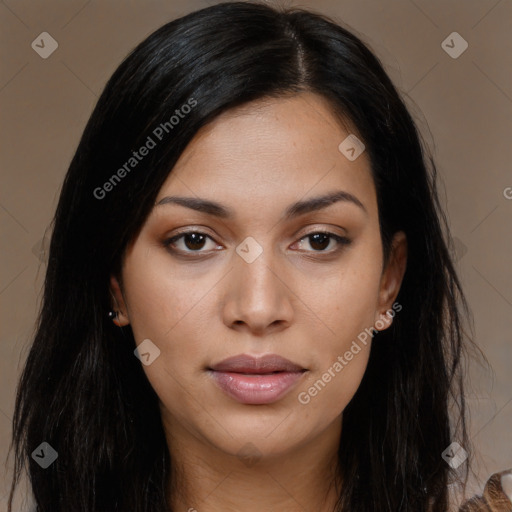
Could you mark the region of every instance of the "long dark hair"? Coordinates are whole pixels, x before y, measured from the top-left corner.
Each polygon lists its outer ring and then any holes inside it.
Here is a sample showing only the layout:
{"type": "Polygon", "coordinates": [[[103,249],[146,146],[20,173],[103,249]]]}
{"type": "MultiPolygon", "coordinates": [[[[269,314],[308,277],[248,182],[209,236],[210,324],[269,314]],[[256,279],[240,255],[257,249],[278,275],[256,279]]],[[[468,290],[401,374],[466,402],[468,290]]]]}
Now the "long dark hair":
{"type": "Polygon", "coordinates": [[[394,232],[404,230],[408,240],[408,265],[397,300],[403,308],[389,329],[378,333],[363,381],[344,412],[338,468],[343,482],[337,510],[368,512],[426,511],[447,512],[450,468],[441,455],[454,439],[469,452],[461,367],[464,352],[463,315],[470,315],[451,257],[449,232],[436,190],[436,170],[414,122],[378,59],[353,33],[325,17],[300,9],[279,9],[256,3],[237,2],[214,5],[165,24],[137,46],[113,73],[91,115],[66,176],[54,220],[42,304],[35,336],[18,386],[13,423],[15,470],[9,501],[9,511],[22,468],[27,464],[38,512],[152,512],[169,510],[167,485],[173,470],[162,426],[157,397],[133,353],[135,343],[130,327],[116,328],[106,314],[110,308],[109,275],[119,273],[124,250],[141,228],[163,183],[185,147],[200,128],[225,111],[256,99],[312,91],[327,99],[335,113],[353,123],[369,154],[377,195],[385,262],[394,232]],[[58,458],[45,470],[30,456],[43,441],[57,450],[58,458]],[[129,160],[150,137],[155,145],[143,159],[129,160]],[[455,404],[453,419],[448,411],[455,404]]]}

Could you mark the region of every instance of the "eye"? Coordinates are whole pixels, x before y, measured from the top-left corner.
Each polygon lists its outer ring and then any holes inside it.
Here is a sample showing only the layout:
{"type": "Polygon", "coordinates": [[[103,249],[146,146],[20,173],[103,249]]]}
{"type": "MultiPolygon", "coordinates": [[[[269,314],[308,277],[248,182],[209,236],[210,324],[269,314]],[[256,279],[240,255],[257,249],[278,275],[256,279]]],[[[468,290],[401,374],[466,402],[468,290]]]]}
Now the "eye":
{"type": "Polygon", "coordinates": [[[308,240],[308,242],[313,251],[306,251],[309,252],[313,252],[332,253],[337,251],[351,243],[351,240],[345,237],[326,231],[317,231],[308,234],[300,239],[297,243],[303,245],[305,240],[308,240]],[[334,248],[331,247],[331,250],[326,250],[331,244],[333,241],[334,248]]]}
{"type": "Polygon", "coordinates": [[[213,242],[213,239],[207,234],[197,231],[189,231],[187,232],[183,232],[164,241],[164,245],[172,251],[175,252],[196,253],[209,252],[207,251],[199,251],[203,249],[208,238],[213,242]],[[184,242],[181,248],[177,242],[184,242]]]}
{"type": "MultiPolygon", "coordinates": [[[[171,251],[177,253],[195,253],[200,254],[209,252],[208,250],[202,251],[205,245],[208,240],[214,242],[214,248],[220,248],[210,236],[205,233],[191,230],[191,231],[182,232],[164,241],[163,245],[171,251]]],[[[333,253],[350,244],[351,240],[347,238],[331,232],[323,231],[315,231],[304,236],[294,244],[304,245],[304,240],[309,240],[309,244],[313,251],[306,250],[306,252],[328,253],[333,253]],[[334,248],[330,250],[326,250],[334,240],[334,248]]]]}

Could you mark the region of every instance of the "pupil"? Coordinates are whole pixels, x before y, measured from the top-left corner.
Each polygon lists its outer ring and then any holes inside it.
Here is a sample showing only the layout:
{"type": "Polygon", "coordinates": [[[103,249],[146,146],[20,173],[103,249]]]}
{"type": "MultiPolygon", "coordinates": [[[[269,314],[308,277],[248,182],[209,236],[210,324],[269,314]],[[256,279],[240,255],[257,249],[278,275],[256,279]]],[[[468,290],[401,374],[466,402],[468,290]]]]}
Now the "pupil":
{"type": "Polygon", "coordinates": [[[197,249],[201,249],[204,244],[204,238],[205,238],[202,234],[196,233],[190,233],[185,235],[185,244],[187,248],[192,250],[197,249]],[[193,243],[188,243],[191,239],[193,243]]]}
{"type": "Polygon", "coordinates": [[[320,250],[324,249],[328,246],[329,242],[329,235],[327,235],[322,233],[318,233],[310,236],[313,238],[313,239],[312,243],[310,240],[310,244],[312,248],[316,250],[316,249],[320,250]],[[318,241],[319,236],[321,240],[323,237],[323,243],[318,241]],[[327,241],[327,244],[325,244],[325,241],[327,241]],[[318,247],[318,243],[320,246],[322,247],[318,247]]]}

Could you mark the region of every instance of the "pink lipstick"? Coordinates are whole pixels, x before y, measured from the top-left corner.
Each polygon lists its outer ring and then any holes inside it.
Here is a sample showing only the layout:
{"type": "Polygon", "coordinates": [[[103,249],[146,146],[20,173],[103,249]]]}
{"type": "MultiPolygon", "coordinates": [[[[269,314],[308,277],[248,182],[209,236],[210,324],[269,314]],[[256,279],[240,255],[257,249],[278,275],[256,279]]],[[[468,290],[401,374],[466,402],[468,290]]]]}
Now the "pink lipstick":
{"type": "Polygon", "coordinates": [[[307,370],[283,357],[273,354],[257,358],[246,354],[242,354],[224,360],[208,368],[216,384],[229,396],[239,402],[246,404],[268,404],[276,402],[287,394],[307,370]]]}

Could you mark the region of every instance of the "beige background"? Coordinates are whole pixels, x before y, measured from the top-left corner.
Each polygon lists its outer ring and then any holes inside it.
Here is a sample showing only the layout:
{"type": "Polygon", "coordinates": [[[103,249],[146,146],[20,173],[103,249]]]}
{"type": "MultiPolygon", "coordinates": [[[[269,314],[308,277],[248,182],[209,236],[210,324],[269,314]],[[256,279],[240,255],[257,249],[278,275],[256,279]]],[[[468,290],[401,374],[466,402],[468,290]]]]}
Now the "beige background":
{"type": "MultiPolygon", "coordinates": [[[[442,200],[446,207],[456,244],[459,271],[474,315],[476,340],[486,354],[494,370],[494,376],[475,366],[471,374],[472,392],[468,397],[472,412],[471,434],[480,454],[473,488],[477,491],[492,472],[512,466],[512,338],[510,324],[512,317],[511,227],[512,215],[512,88],[510,56],[512,52],[512,0],[325,0],[285,3],[312,7],[344,23],[366,41],[380,58],[412,110],[433,149],[440,170],[442,200]],[[456,30],[468,42],[469,48],[455,60],[444,51],[440,43],[456,30]]],[[[0,77],[1,142],[0,214],[1,236],[0,297],[1,302],[0,413],[0,454],[4,476],[0,481],[0,511],[4,510],[12,460],[3,468],[10,438],[15,387],[32,333],[45,266],[40,244],[55,208],[61,183],[88,117],[107,79],[130,49],[165,22],[213,2],[200,1],[126,0],[5,0],[0,3],[1,72],[0,77]],[[44,60],[30,46],[41,32],[48,32],[58,43],[58,50],[44,60]]]]}

